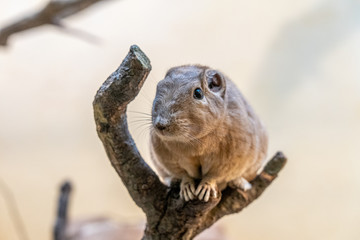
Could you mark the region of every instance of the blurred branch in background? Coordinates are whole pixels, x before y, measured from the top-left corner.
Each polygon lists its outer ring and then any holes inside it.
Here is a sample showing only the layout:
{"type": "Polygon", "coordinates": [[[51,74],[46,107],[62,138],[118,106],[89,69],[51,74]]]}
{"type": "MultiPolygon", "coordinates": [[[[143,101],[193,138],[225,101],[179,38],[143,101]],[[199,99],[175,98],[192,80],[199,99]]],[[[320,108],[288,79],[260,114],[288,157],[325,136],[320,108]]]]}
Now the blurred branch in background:
{"type": "Polygon", "coordinates": [[[58,206],[56,220],[54,228],[54,240],[63,240],[65,237],[65,230],[67,225],[68,219],[68,211],[69,199],[72,188],[70,181],[66,181],[61,185],[60,190],[60,194],[58,202],[58,206]]]}
{"type": "Polygon", "coordinates": [[[52,0],[44,6],[44,8],[28,16],[22,18],[0,29],[0,46],[6,46],[8,43],[8,38],[12,35],[16,33],[44,25],[51,25],[56,26],[68,32],[91,41],[94,41],[94,37],[87,33],[78,30],[70,29],[63,24],[61,20],[67,17],[75,14],[91,6],[96,3],[105,0],[52,0]]]}
{"type": "MultiPolygon", "coordinates": [[[[99,216],[77,219],[69,219],[69,210],[70,196],[73,186],[69,181],[65,181],[60,187],[55,224],[53,230],[53,240],[118,240],[120,236],[122,240],[128,240],[141,239],[144,229],[145,222],[133,223],[121,223],[107,217],[99,216]]],[[[202,233],[196,240],[225,240],[229,239],[225,235],[223,229],[219,226],[215,226],[208,230],[202,233]]]]}
{"type": "Polygon", "coordinates": [[[3,195],[3,197],[7,206],[8,211],[12,221],[13,221],[15,229],[18,235],[18,239],[21,240],[29,240],[29,238],[19,210],[16,201],[15,197],[11,190],[2,178],[0,176],[0,195],[3,195]]]}

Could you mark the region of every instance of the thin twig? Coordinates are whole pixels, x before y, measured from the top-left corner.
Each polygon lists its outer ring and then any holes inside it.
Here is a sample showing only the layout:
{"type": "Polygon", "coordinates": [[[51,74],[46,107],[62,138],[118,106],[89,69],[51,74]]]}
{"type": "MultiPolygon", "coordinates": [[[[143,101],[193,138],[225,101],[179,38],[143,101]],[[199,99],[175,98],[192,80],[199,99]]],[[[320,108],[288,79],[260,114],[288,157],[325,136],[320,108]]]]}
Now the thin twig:
{"type": "Polygon", "coordinates": [[[17,233],[19,240],[29,240],[28,234],[25,227],[24,222],[22,218],[17,204],[16,199],[13,193],[4,180],[0,177],[0,191],[4,194],[2,194],[6,204],[11,218],[17,233]]]}

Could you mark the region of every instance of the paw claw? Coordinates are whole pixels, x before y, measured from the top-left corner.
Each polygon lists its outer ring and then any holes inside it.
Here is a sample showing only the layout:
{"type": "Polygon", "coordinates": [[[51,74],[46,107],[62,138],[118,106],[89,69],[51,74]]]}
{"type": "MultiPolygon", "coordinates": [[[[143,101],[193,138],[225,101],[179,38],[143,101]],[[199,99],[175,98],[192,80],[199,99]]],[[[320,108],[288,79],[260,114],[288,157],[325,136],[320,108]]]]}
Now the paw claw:
{"type": "Polygon", "coordinates": [[[195,190],[195,184],[191,184],[190,187],[191,192],[194,193],[195,193],[196,188],[195,190]]]}
{"type": "Polygon", "coordinates": [[[208,201],[210,197],[210,192],[212,192],[208,190],[205,195],[204,197],[204,201],[207,202],[208,202],[208,201]]]}
{"type": "Polygon", "coordinates": [[[180,198],[184,199],[186,201],[193,200],[195,197],[194,193],[195,187],[193,180],[191,179],[186,178],[181,181],[180,188],[180,198]]]}
{"type": "Polygon", "coordinates": [[[199,199],[202,200],[207,190],[205,189],[207,188],[202,188],[202,189],[198,196],[199,199]]]}
{"type": "Polygon", "coordinates": [[[217,188],[215,184],[214,183],[210,183],[206,182],[204,183],[200,183],[195,192],[195,195],[197,195],[199,200],[204,200],[202,201],[208,202],[210,198],[210,196],[217,197],[217,188]]]}
{"type": "Polygon", "coordinates": [[[185,190],[189,199],[192,200],[194,199],[194,196],[190,189],[191,188],[185,188],[185,190]]]}

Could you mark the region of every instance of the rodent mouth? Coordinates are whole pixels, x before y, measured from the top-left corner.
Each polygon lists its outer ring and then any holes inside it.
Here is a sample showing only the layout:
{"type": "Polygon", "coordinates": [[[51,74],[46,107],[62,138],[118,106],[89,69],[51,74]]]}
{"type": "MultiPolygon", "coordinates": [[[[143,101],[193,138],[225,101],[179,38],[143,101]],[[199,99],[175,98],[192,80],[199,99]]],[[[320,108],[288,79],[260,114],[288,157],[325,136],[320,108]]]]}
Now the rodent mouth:
{"type": "Polygon", "coordinates": [[[161,129],[155,128],[155,131],[158,136],[163,137],[169,137],[173,135],[169,132],[169,130],[167,129],[161,129]]]}
{"type": "Polygon", "coordinates": [[[165,129],[161,129],[154,127],[154,131],[157,136],[164,140],[172,140],[176,138],[177,136],[172,129],[167,128],[165,129]]]}
{"type": "Polygon", "coordinates": [[[174,135],[173,132],[173,127],[169,120],[161,118],[162,117],[156,117],[152,122],[153,129],[154,129],[156,134],[160,137],[170,137],[174,135]]]}

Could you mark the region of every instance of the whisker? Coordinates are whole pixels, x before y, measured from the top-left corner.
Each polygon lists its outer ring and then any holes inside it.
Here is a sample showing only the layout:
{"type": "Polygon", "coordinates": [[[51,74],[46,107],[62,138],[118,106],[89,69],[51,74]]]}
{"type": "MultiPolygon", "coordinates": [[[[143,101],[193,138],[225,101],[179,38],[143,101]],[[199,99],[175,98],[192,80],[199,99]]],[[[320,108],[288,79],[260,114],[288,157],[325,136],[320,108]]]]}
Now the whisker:
{"type": "Polygon", "coordinates": [[[152,121],[147,119],[135,119],[133,120],[128,121],[131,123],[147,123],[152,124],[152,121]]]}
{"type": "Polygon", "coordinates": [[[139,123],[131,125],[135,128],[135,131],[138,131],[145,127],[151,127],[152,125],[151,124],[143,123],[139,123]]]}
{"type": "Polygon", "coordinates": [[[146,126],[144,127],[143,125],[142,130],[141,128],[138,136],[141,138],[149,138],[149,133],[151,126],[146,126]]]}
{"type": "Polygon", "coordinates": [[[149,104],[150,104],[151,107],[153,102],[154,101],[150,100],[150,97],[143,91],[140,91],[140,95],[142,95],[147,102],[149,104]]]}
{"type": "Polygon", "coordinates": [[[151,119],[151,116],[131,116],[130,118],[144,119],[151,119]]]}
{"type": "Polygon", "coordinates": [[[188,136],[192,142],[198,143],[199,145],[203,146],[203,142],[199,139],[195,137],[189,133],[188,132],[188,136]]]}
{"type": "Polygon", "coordinates": [[[146,123],[136,123],[135,125],[134,123],[136,134],[136,136],[140,138],[144,137],[148,138],[147,137],[146,135],[150,132],[151,127],[152,129],[152,124],[146,123]]]}
{"type": "Polygon", "coordinates": [[[127,112],[132,113],[140,114],[148,116],[151,116],[151,113],[147,113],[138,111],[127,110],[127,112]]]}

